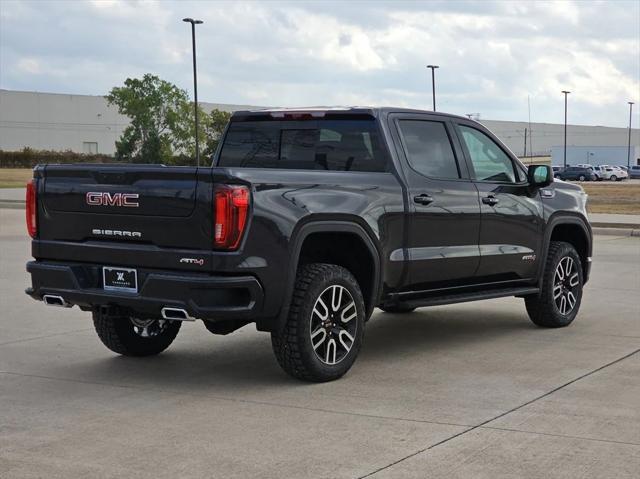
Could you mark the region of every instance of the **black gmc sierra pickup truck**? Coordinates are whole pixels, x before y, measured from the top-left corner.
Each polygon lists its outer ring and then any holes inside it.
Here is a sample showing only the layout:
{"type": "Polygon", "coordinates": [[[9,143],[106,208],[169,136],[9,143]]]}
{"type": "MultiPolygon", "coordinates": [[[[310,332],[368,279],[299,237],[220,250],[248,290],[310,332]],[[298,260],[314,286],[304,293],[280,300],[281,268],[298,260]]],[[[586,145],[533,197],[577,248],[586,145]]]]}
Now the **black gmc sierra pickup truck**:
{"type": "Polygon", "coordinates": [[[361,348],[365,324],[376,306],[389,314],[406,314],[419,307],[510,296],[523,297],[530,320],[542,327],[563,327],[575,319],[590,271],[592,236],[585,209],[587,196],[580,187],[554,180],[550,166],[524,166],[493,134],[477,122],[447,114],[395,108],[319,108],[314,109],[241,111],[233,115],[210,167],[198,168],[151,165],[47,165],[34,168],[34,178],[27,186],[27,224],[35,260],[26,264],[33,283],[26,294],[49,305],[90,310],[99,339],[111,350],[122,355],[143,356],[160,353],[174,340],[183,321],[200,320],[213,334],[227,334],[253,321],[259,331],[270,331],[275,357],[286,372],[305,381],[329,381],[347,373],[361,348]]]}

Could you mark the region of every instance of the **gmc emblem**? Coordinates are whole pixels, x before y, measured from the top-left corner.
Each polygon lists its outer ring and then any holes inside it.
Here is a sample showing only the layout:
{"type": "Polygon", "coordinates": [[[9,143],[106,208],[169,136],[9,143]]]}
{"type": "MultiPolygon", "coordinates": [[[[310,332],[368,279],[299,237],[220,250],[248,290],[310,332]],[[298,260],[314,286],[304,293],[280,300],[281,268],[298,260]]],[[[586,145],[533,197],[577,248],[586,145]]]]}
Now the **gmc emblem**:
{"type": "Polygon", "coordinates": [[[93,206],[106,206],[129,207],[139,207],[138,201],[135,201],[139,198],[139,194],[127,193],[92,192],[86,192],[86,204],[93,206]]]}

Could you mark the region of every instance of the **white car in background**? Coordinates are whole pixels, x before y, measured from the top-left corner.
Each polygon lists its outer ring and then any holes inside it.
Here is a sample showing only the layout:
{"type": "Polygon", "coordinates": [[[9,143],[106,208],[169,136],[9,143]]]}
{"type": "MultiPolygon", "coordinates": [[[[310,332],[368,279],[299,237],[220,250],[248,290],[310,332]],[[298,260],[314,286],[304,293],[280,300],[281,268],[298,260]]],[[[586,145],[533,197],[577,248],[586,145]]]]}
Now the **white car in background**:
{"type": "Polygon", "coordinates": [[[628,178],[628,173],[623,169],[617,166],[603,165],[598,166],[600,167],[595,167],[594,170],[599,177],[604,180],[617,181],[621,181],[628,178]]]}
{"type": "Polygon", "coordinates": [[[620,173],[620,179],[624,180],[629,178],[629,174],[626,168],[625,168],[618,166],[614,166],[614,169],[618,170],[620,173]]]}
{"type": "Polygon", "coordinates": [[[605,166],[596,166],[592,168],[597,177],[598,181],[600,181],[604,180],[607,175],[606,173],[605,166]]]}

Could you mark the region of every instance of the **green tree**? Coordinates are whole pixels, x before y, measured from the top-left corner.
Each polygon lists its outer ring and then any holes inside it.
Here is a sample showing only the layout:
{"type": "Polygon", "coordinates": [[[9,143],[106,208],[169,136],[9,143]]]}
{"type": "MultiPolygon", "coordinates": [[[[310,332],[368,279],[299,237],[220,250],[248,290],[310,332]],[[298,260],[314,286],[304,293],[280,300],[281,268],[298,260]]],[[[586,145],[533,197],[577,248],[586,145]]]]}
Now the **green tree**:
{"type": "Polygon", "coordinates": [[[231,113],[223,111],[214,108],[209,114],[205,116],[203,121],[204,127],[205,147],[201,157],[210,159],[215,152],[218,146],[218,144],[231,117],[231,113]]]}
{"type": "Polygon", "coordinates": [[[131,121],[116,144],[116,159],[125,161],[143,163],[171,163],[175,152],[190,154],[189,147],[194,138],[193,113],[187,114],[190,104],[186,91],[154,75],[145,74],[142,79],[126,78],[124,86],[112,88],[106,98],[110,105],[115,105],[120,113],[129,117],[131,121]]]}

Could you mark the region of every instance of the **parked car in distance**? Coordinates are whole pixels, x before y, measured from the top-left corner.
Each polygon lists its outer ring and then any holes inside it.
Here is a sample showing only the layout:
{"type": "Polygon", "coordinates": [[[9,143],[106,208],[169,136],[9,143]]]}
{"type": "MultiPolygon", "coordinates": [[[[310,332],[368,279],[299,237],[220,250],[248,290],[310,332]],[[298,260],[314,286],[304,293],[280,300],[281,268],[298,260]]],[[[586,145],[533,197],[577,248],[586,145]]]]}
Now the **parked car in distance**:
{"type": "Polygon", "coordinates": [[[564,167],[560,166],[552,166],[553,174],[554,174],[554,178],[559,178],[559,174],[564,170],[564,167]]]}
{"type": "Polygon", "coordinates": [[[626,168],[619,166],[613,166],[614,173],[615,174],[611,176],[616,176],[616,179],[619,181],[623,180],[628,179],[629,176],[627,171],[626,168]]]}
{"type": "Polygon", "coordinates": [[[606,172],[604,167],[602,166],[596,166],[592,168],[597,177],[598,181],[600,181],[604,180],[606,176],[606,172]]]}
{"type": "Polygon", "coordinates": [[[600,178],[602,180],[619,181],[628,177],[628,174],[623,170],[618,167],[614,166],[606,165],[602,165],[595,167],[595,172],[600,178]]]}
{"type": "Polygon", "coordinates": [[[629,177],[629,178],[634,179],[640,179],[640,165],[633,165],[635,166],[631,166],[629,170],[628,169],[629,177]]]}
{"type": "Polygon", "coordinates": [[[562,180],[591,181],[596,181],[597,177],[593,169],[589,168],[574,166],[570,166],[565,169],[558,174],[557,177],[562,180]]]}

